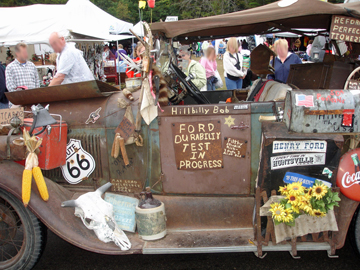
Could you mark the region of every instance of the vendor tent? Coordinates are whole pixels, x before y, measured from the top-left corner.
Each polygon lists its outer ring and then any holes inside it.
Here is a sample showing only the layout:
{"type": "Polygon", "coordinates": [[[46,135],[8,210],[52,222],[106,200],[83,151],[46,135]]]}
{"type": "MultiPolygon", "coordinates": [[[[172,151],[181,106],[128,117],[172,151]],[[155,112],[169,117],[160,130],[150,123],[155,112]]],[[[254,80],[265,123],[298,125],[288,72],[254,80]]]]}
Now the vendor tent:
{"type": "Polygon", "coordinates": [[[143,37],[144,35],[144,26],[142,21],[139,21],[131,30],[136,34],[139,36],[143,37]]]}
{"type": "MultiPolygon", "coordinates": [[[[133,27],[133,24],[120,20],[102,10],[88,0],[70,0],[64,5],[53,5],[41,4],[18,7],[12,7],[0,8],[0,44],[8,44],[23,41],[30,44],[41,43],[47,43],[50,34],[55,31],[59,32],[69,39],[76,35],[76,39],[91,39],[89,40],[103,39],[107,40],[111,39],[110,33],[129,32],[129,29],[133,27]]],[[[118,37],[114,37],[115,41],[118,37]]]]}
{"type": "Polygon", "coordinates": [[[304,28],[306,29],[315,28],[329,29],[332,15],[340,15],[360,17],[360,2],[344,4],[333,4],[316,0],[282,0],[264,6],[232,13],[195,19],[172,22],[159,22],[151,24],[151,29],[156,33],[163,33],[169,38],[177,37],[177,39],[184,43],[189,43],[199,39],[213,39],[231,36],[235,36],[272,33],[273,30],[278,30],[299,33],[292,29],[304,28]]]}

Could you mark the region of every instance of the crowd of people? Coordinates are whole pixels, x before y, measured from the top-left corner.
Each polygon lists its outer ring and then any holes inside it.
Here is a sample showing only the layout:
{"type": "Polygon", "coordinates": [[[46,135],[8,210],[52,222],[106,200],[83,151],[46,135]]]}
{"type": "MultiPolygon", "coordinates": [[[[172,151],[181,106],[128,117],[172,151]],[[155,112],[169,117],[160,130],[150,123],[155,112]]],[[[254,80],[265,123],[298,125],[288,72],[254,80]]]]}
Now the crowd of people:
{"type": "MultiPolygon", "coordinates": [[[[215,45],[215,40],[204,41],[195,43],[190,47],[182,47],[176,48],[182,61],[185,63],[183,70],[186,75],[190,77],[195,86],[202,91],[213,91],[223,86],[222,78],[217,69],[217,60],[223,60],[224,74],[226,89],[231,90],[243,88],[243,82],[248,70],[243,65],[243,57],[240,51],[249,49],[249,44],[244,40],[238,40],[234,37],[219,42],[217,51],[215,45]],[[195,60],[191,59],[194,51],[196,57],[201,57],[199,62],[195,60]]],[[[51,55],[52,61],[56,67],[56,73],[48,86],[52,86],[83,81],[93,80],[94,78],[80,51],[73,46],[66,43],[65,38],[54,31],[49,38],[49,42],[55,53],[51,55]]],[[[40,82],[37,70],[34,64],[28,60],[27,44],[23,43],[18,43],[15,47],[15,60],[7,65],[6,69],[0,65],[0,108],[7,108],[11,106],[5,96],[5,92],[12,91],[31,89],[40,87],[40,82]]],[[[274,62],[275,74],[268,76],[268,79],[286,83],[290,70],[290,65],[302,63],[301,59],[294,53],[289,52],[289,45],[287,39],[277,39],[272,46],[266,39],[264,44],[270,47],[275,52],[276,56],[272,59],[270,65],[274,62]]],[[[131,49],[120,44],[117,46],[105,46],[102,57],[104,62],[117,59],[121,63],[123,54],[131,57],[135,62],[139,62],[145,49],[142,43],[138,42],[139,43],[131,45],[131,49]]],[[[142,75],[133,73],[135,72],[127,69],[126,74],[128,78],[137,77],[142,75]]],[[[309,59],[312,44],[310,39],[306,52],[309,59]]]]}

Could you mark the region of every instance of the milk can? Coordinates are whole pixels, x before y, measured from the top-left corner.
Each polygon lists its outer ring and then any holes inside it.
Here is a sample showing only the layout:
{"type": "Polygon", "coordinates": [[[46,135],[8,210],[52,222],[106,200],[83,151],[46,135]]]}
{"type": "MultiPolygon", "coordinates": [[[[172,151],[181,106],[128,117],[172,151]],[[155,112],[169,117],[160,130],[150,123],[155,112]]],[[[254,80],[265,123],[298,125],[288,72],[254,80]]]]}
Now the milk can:
{"type": "Polygon", "coordinates": [[[164,203],[163,203],[158,200],[153,198],[150,188],[151,187],[147,187],[145,192],[140,193],[142,199],[136,209],[135,211],[137,228],[139,235],[139,237],[145,240],[156,240],[165,237],[166,233],[166,219],[164,203]]]}

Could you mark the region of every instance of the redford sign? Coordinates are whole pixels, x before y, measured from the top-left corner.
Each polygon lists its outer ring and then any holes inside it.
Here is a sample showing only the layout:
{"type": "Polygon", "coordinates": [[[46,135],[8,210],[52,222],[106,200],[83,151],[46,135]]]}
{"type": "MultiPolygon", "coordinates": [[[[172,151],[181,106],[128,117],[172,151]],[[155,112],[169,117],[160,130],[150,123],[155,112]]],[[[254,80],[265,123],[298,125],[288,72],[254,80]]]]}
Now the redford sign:
{"type": "Polygon", "coordinates": [[[359,162],[360,154],[360,148],[349,151],[344,155],[340,159],[339,167],[337,175],[337,186],[340,187],[340,191],[347,197],[351,199],[356,201],[360,201],[360,160],[359,162]]]}

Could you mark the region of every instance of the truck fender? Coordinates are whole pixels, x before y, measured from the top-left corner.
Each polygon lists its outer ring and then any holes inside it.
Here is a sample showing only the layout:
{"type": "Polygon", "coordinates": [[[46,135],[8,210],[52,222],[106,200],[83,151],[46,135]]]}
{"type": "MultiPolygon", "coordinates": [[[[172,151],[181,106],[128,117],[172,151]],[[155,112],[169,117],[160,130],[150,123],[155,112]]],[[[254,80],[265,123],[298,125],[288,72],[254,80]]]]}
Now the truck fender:
{"type": "MultiPolygon", "coordinates": [[[[46,202],[42,200],[40,196],[34,181],[32,183],[31,198],[28,206],[29,210],[33,213],[54,233],[66,241],[80,248],[96,253],[112,255],[128,254],[141,253],[143,247],[137,243],[133,243],[133,249],[126,251],[121,251],[114,243],[103,243],[97,238],[93,231],[87,229],[83,224],[80,219],[75,216],[73,208],[62,208],[61,203],[65,201],[77,198],[80,194],[72,192],[56,183],[48,178],[44,178],[49,192],[49,200],[46,202]]],[[[22,200],[22,175],[24,167],[12,161],[0,161],[0,188],[12,194],[20,200],[22,200]]]]}

